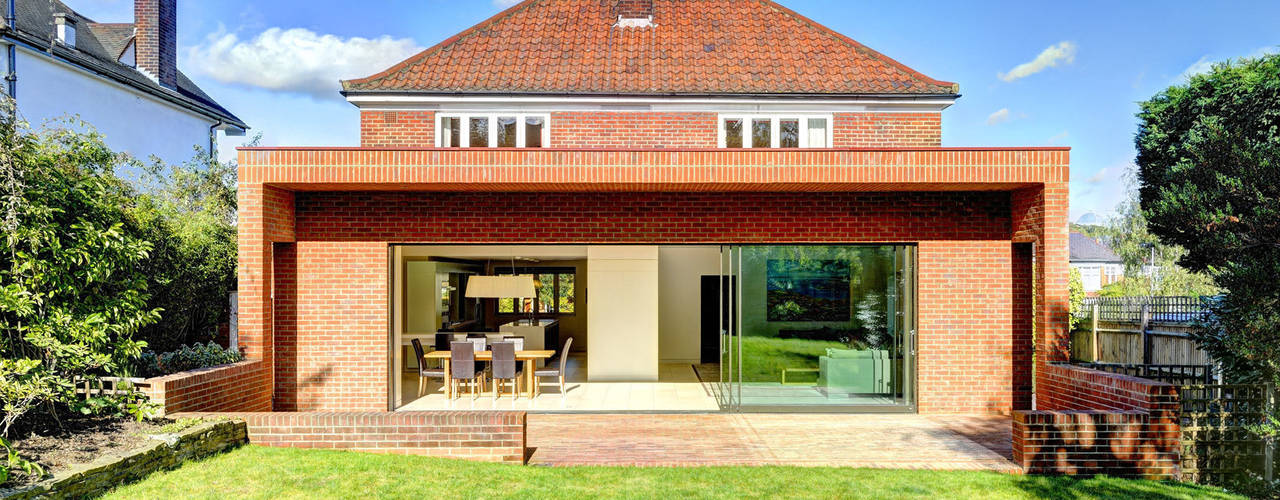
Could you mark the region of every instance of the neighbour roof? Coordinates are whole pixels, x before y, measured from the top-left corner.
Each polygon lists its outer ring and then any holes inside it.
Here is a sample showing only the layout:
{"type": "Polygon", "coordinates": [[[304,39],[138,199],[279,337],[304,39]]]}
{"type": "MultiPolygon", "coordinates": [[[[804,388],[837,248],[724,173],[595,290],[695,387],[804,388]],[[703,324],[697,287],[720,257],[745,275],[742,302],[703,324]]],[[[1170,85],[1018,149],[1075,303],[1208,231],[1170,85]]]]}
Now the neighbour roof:
{"type": "Polygon", "coordinates": [[[187,108],[199,110],[217,117],[232,125],[248,128],[241,120],[219,104],[183,74],[179,72],[177,89],[168,89],[131,66],[119,62],[119,57],[132,42],[134,35],[134,25],[130,23],[98,23],[77,13],[58,0],[18,0],[16,28],[23,41],[124,84],[161,96],[187,108]],[[55,13],[63,13],[76,22],[76,40],[74,48],[52,41],[56,39],[55,13]]]}
{"type": "Polygon", "coordinates": [[[815,95],[956,95],[957,84],[931,78],[769,0],[652,0],[653,21],[624,26],[619,21],[619,4],[635,3],[622,0],[527,0],[381,73],[365,78],[342,82],[346,92],[485,93],[667,95],[776,94],[815,95]]]}
{"type": "Polygon", "coordinates": [[[1115,263],[1124,263],[1122,259],[1109,247],[1096,239],[1081,233],[1072,231],[1069,237],[1069,262],[1092,262],[1115,263]]]}

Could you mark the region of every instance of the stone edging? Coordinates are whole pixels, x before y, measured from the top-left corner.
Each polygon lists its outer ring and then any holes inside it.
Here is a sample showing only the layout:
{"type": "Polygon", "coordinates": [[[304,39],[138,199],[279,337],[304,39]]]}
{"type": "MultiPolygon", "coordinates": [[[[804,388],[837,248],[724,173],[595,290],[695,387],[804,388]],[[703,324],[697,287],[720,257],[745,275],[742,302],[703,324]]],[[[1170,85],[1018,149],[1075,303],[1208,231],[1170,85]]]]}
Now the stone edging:
{"type": "Polygon", "coordinates": [[[88,464],[77,466],[38,483],[18,489],[0,489],[0,498],[7,500],[23,500],[42,497],[67,498],[97,497],[115,487],[142,479],[154,472],[176,468],[187,461],[203,458],[238,446],[247,442],[247,427],[243,421],[220,421],[201,423],[175,434],[152,436],[153,442],[122,455],[106,456],[88,464]]]}

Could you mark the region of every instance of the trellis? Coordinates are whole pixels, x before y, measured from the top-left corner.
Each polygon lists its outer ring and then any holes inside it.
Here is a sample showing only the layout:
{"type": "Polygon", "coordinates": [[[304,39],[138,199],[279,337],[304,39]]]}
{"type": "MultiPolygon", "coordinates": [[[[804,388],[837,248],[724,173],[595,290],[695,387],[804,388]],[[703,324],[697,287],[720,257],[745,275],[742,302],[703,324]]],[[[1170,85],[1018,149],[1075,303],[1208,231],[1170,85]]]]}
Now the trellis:
{"type": "Polygon", "coordinates": [[[1254,473],[1268,481],[1275,480],[1276,456],[1276,442],[1264,440],[1251,431],[1250,427],[1264,422],[1267,414],[1276,412],[1275,386],[1268,384],[1200,384],[1180,386],[1180,392],[1182,409],[1181,418],[1182,471],[1185,479],[1217,485],[1254,473]]]}

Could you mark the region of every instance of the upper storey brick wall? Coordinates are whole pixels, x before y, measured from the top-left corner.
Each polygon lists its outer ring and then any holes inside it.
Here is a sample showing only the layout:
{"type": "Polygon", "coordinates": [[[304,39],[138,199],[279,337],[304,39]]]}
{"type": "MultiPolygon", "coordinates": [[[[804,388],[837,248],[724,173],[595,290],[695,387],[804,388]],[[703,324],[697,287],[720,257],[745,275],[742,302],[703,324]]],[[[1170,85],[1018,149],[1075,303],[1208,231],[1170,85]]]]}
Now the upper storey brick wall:
{"type": "MultiPolygon", "coordinates": [[[[574,111],[551,113],[550,147],[562,148],[713,148],[717,146],[717,112],[652,112],[574,111]]],[[[941,114],[936,112],[914,113],[835,113],[833,124],[833,147],[936,147],[941,145],[941,114]]],[[[361,111],[361,146],[368,147],[413,148],[435,147],[435,111],[361,111]]]]}

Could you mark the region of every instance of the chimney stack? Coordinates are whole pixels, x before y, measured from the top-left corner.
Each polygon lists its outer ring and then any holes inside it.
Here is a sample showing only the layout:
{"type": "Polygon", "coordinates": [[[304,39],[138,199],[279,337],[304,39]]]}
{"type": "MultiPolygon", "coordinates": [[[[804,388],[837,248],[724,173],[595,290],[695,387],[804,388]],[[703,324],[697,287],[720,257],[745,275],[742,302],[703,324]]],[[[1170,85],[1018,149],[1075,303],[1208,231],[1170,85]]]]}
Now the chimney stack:
{"type": "Polygon", "coordinates": [[[617,0],[616,8],[618,17],[618,22],[616,26],[623,27],[648,27],[652,25],[654,14],[653,0],[617,0]]]}
{"type": "Polygon", "coordinates": [[[137,68],[162,85],[171,89],[176,89],[178,80],[177,59],[177,0],[135,0],[135,51],[137,68]]]}

